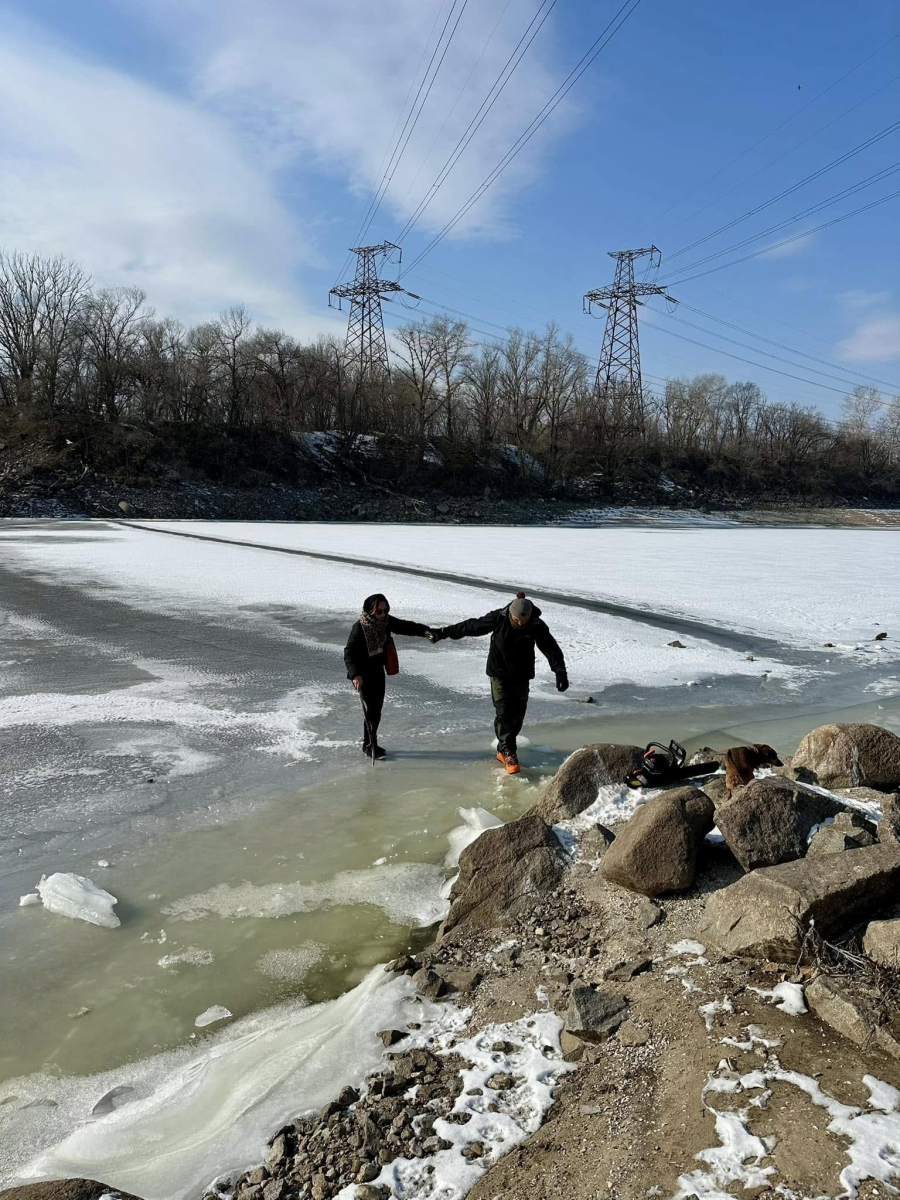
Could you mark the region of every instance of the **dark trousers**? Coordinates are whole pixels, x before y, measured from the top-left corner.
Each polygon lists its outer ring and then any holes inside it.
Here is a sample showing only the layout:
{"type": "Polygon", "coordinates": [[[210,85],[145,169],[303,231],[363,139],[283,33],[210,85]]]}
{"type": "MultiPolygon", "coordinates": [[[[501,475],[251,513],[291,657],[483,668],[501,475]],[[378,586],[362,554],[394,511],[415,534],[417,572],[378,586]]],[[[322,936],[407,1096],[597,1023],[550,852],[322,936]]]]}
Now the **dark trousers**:
{"type": "Polygon", "coordinates": [[[529,695],[529,681],[516,681],[504,680],[491,676],[491,693],[496,715],[494,725],[499,749],[515,753],[517,736],[521,730],[526,714],[529,695]]]}
{"type": "Polygon", "coordinates": [[[377,744],[377,733],[381,718],[385,696],[386,677],[382,667],[375,671],[362,676],[362,685],[360,693],[365,706],[367,718],[364,722],[363,745],[377,744]]]}

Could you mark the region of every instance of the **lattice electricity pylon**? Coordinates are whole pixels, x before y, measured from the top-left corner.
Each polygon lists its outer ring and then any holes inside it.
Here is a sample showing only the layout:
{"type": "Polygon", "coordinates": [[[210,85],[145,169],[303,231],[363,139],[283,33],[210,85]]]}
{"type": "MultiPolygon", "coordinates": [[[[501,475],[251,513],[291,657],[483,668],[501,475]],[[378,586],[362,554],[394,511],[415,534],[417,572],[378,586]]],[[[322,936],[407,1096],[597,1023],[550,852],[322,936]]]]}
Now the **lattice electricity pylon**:
{"type": "Polygon", "coordinates": [[[380,380],[389,377],[390,371],[381,304],[384,293],[405,291],[399,282],[379,279],[378,267],[396,251],[396,262],[400,262],[401,248],[388,242],[379,245],[353,248],[350,252],[358,256],[354,281],[333,287],[329,294],[329,306],[332,306],[332,297],[336,297],[341,311],[343,298],[349,299],[351,303],[345,349],[348,366],[356,372],[359,380],[380,380]]]}
{"type": "Polygon", "coordinates": [[[607,310],[606,325],[595,385],[596,395],[606,395],[611,388],[623,387],[640,399],[642,390],[637,310],[641,296],[660,295],[672,303],[678,303],[660,286],[647,283],[636,283],[634,277],[634,259],[650,255],[650,269],[659,268],[661,253],[657,247],[608,252],[617,261],[614,283],[611,287],[597,289],[586,294],[583,299],[583,310],[591,316],[593,304],[597,304],[607,310]]]}

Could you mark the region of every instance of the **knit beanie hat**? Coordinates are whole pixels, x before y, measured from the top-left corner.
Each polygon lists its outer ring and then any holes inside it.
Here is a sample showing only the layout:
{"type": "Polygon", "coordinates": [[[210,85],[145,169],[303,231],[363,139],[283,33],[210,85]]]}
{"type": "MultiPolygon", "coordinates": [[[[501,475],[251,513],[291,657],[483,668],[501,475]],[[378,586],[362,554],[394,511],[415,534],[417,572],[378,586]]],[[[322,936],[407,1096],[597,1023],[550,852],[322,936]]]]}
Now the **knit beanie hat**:
{"type": "Polygon", "coordinates": [[[516,599],[509,606],[509,612],[510,616],[518,619],[530,617],[533,606],[531,601],[527,599],[524,592],[521,591],[517,593],[516,599]]]}

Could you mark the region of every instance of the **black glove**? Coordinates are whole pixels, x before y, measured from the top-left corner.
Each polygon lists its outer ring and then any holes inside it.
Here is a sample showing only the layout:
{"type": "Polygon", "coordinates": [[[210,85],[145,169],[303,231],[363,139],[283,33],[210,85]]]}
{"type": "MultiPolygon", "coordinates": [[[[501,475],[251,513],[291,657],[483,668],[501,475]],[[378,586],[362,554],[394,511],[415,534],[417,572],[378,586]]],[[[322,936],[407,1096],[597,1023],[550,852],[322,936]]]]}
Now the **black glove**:
{"type": "Polygon", "coordinates": [[[430,628],[426,630],[425,636],[430,643],[435,644],[444,638],[444,633],[442,629],[434,629],[430,628]]]}
{"type": "Polygon", "coordinates": [[[569,686],[569,680],[565,671],[560,671],[556,673],[556,687],[559,692],[565,692],[569,686]]]}

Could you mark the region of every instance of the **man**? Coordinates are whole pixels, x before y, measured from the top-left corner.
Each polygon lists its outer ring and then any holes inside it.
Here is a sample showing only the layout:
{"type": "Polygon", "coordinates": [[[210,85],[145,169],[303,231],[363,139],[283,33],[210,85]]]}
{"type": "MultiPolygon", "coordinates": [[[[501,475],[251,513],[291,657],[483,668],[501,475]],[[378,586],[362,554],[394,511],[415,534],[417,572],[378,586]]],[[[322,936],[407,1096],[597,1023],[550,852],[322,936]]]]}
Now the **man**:
{"type": "Polygon", "coordinates": [[[519,592],[513,602],[504,608],[443,628],[429,631],[426,635],[433,643],[449,637],[455,641],[465,637],[491,635],[486,671],[491,681],[491,693],[496,715],[494,725],[498,746],[497,757],[509,774],[519,773],[520,769],[517,753],[517,739],[526,715],[530,682],[535,676],[535,646],[547,657],[551,671],[555,672],[557,689],[564,693],[569,685],[562,651],[541,618],[540,610],[527,599],[524,592],[519,592]]]}

